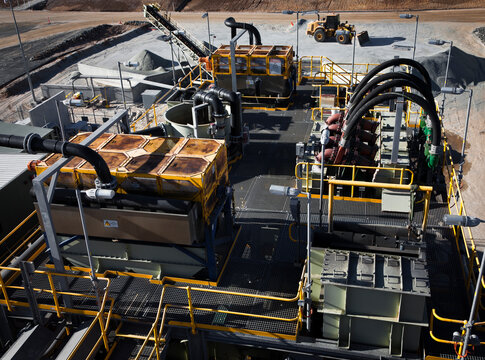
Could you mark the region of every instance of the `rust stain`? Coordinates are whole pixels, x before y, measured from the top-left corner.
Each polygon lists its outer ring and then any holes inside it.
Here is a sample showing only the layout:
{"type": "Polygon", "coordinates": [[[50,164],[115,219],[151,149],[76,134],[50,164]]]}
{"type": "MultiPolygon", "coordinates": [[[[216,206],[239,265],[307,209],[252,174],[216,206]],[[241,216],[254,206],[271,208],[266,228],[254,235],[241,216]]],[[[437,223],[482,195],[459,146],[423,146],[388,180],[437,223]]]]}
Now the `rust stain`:
{"type": "Polygon", "coordinates": [[[133,158],[124,166],[129,172],[151,174],[156,176],[158,172],[171,158],[167,156],[157,155],[142,155],[133,158]]]}
{"type": "Polygon", "coordinates": [[[170,154],[174,153],[176,149],[180,146],[184,139],[182,138],[156,138],[151,140],[144,146],[144,150],[149,153],[158,154],[170,154]]]}
{"type": "MultiPolygon", "coordinates": [[[[126,154],[113,152],[99,151],[99,156],[100,154],[107,164],[110,170],[114,170],[122,164],[127,158],[126,154]]],[[[81,168],[82,169],[88,170],[90,169],[94,169],[92,165],[90,163],[86,162],[81,168]]]]}
{"type": "Polygon", "coordinates": [[[214,140],[206,139],[189,139],[189,140],[182,150],[178,153],[181,155],[202,156],[206,156],[215,153],[220,148],[221,144],[214,140]]]}
{"type": "Polygon", "coordinates": [[[136,149],[138,148],[145,142],[146,138],[142,136],[138,135],[128,135],[122,134],[124,135],[117,135],[112,139],[108,143],[102,147],[102,150],[110,151],[126,151],[136,149]]]}
{"type": "MultiPolygon", "coordinates": [[[[66,164],[62,169],[67,168],[72,169],[77,167],[83,160],[83,159],[78,157],[74,157],[73,159],[66,164]]],[[[45,160],[45,164],[48,166],[52,165],[62,157],[62,154],[52,154],[50,157],[45,160]]]]}
{"type": "Polygon", "coordinates": [[[163,175],[177,175],[186,176],[201,173],[206,169],[208,165],[207,161],[202,158],[183,157],[177,156],[167,168],[163,173],[163,175]]]}
{"type": "MultiPolygon", "coordinates": [[[[112,134],[110,133],[105,133],[101,135],[88,146],[92,149],[96,149],[106,141],[107,141],[112,134]]],[[[87,133],[82,133],[77,135],[73,138],[70,141],[70,142],[79,144],[80,143],[92,133],[89,132],[87,133]]]]}

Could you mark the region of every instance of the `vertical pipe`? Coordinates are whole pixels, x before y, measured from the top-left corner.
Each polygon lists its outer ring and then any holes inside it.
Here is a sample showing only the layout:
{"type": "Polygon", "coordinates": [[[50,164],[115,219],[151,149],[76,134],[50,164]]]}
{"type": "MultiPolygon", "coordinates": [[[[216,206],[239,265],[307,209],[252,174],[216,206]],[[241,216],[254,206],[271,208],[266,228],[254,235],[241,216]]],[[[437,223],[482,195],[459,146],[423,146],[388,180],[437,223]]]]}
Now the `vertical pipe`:
{"type": "Polygon", "coordinates": [[[352,61],[351,79],[351,81],[350,86],[352,91],[352,89],[354,82],[354,73],[355,59],[355,55],[356,37],[356,33],[354,30],[353,35],[353,44],[352,61]]]}
{"type": "Polygon", "coordinates": [[[306,323],[307,331],[310,332],[311,328],[311,287],[312,283],[311,278],[311,265],[310,267],[311,262],[310,258],[311,250],[311,196],[310,192],[307,192],[307,290],[307,298],[306,323]]]}
{"type": "Polygon", "coordinates": [[[170,41],[171,54],[172,72],[173,82],[174,86],[176,84],[175,75],[174,60],[173,47],[172,40],[173,36],[173,32],[170,33],[170,38],[169,43],[170,41]]]}
{"type": "Polygon", "coordinates": [[[415,60],[416,45],[417,35],[418,29],[419,15],[415,15],[416,19],[415,34],[414,38],[413,55],[412,59],[415,60]]]}
{"type": "Polygon", "coordinates": [[[198,106],[194,106],[193,108],[192,106],[192,117],[193,123],[194,137],[197,138],[198,138],[198,123],[197,114],[198,106]]]}
{"type": "Polygon", "coordinates": [[[29,68],[29,63],[27,58],[26,58],[23,46],[20,35],[15,16],[11,0],[8,0],[9,2],[10,7],[18,39],[23,59],[28,81],[29,86],[32,97],[34,103],[37,103],[35,96],[29,68]]]}
{"type": "Polygon", "coordinates": [[[232,40],[231,38],[230,47],[230,63],[229,65],[231,73],[231,83],[232,91],[237,92],[237,80],[236,76],[235,55],[235,51],[236,41],[234,41],[235,36],[232,40]]]}
{"type": "Polygon", "coordinates": [[[296,31],[297,42],[297,46],[296,53],[297,61],[299,61],[299,11],[296,12],[297,16],[296,31]]]}
{"type": "Polygon", "coordinates": [[[461,352],[461,356],[464,357],[466,356],[469,340],[471,334],[471,330],[473,326],[474,319],[477,306],[478,302],[478,299],[482,284],[482,280],[485,264],[485,252],[483,252],[480,269],[477,281],[475,288],[473,300],[471,309],[468,322],[465,325],[466,330],[463,347],[461,352]]]}
{"type": "Polygon", "coordinates": [[[207,12],[207,25],[208,29],[209,45],[209,49],[210,53],[209,54],[213,53],[212,52],[211,37],[210,28],[209,19],[209,15],[207,12]]]}
{"type": "Polygon", "coordinates": [[[66,141],[65,133],[64,130],[61,117],[60,111],[59,104],[58,100],[55,100],[56,107],[59,123],[62,139],[62,141],[66,141]]]}
{"type": "MultiPolygon", "coordinates": [[[[446,68],[445,72],[445,76],[444,83],[443,87],[446,87],[447,83],[448,72],[449,68],[451,55],[453,43],[453,41],[450,41],[450,46],[448,55],[446,68]]],[[[443,97],[440,111],[441,113],[441,115],[443,118],[446,95],[447,94],[443,93],[443,97]]]]}
{"type": "Polygon", "coordinates": [[[89,245],[89,240],[85,220],[83,208],[80,191],[77,187],[75,191],[78,205],[83,232],[88,259],[91,271],[91,280],[95,289],[96,297],[97,297],[98,305],[101,305],[101,300],[99,296],[97,279],[95,273],[94,265],[93,265],[91,253],[89,245]]]}
{"type": "Polygon", "coordinates": [[[330,181],[328,182],[329,186],[328,205],[328,233],[332,233],[333,231],[333,208],[334,184],[330,181]]]}
{"type": "Polygon", "coordinates": [[[323,141],[322,140],[321,147],[321,167],[319,195],[319,224],[320,228],[322,226],[323,206],[323,182],[324,162],[324,157],[325,145],[323,141]]]}
{"type": "Polygon", "coordinates": [[[471,89],[467,90],[470,94],[469,96],[467,110],[467,114],[465,126],[463,141],[461,153],[461,157],[459,171],[459,178],[458,176],[459,181],[459,185],[461,186],[461,182],[463,175],[463,169],[465,153],[466,140],[467,138],[469,120],[471,107],[471,103],[473,94],[473,91],[474,90],[471,89]]]}
{"type": "Polygon", "coordinates": [[[118,60],[118,66],[120,81],[122,95],[122,99],[124,107],[125,110],[126,108],[126,102],[124,89],[122,76],[121,65],[121,64],[118,60]]]}

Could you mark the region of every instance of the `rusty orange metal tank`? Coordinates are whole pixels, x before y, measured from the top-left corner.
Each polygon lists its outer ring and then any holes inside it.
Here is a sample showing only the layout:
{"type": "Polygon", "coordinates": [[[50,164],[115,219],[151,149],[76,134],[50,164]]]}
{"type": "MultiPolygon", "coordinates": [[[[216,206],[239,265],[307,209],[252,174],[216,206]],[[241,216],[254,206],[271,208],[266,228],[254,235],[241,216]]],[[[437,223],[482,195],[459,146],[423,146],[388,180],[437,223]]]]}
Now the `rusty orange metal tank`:
{"type": "MultiPolygon", "coordinates": [[[[228,171],[226,147],[224,141],[211,139],[173,138],[159,138],[142,135],[110,134],[106,133],[101,136],[89,146],[103,157],[107,164],[111,173],[117,180],[116,192],[121,193],[134,193],[151,194],[167,198],[173,198],[201,202],[203,215],[207,221],[217,201],[216,190],[218,185],[228,185],[228,171]]],[[[94,187],[94,182],[96,174],[91,164],[80,158],[74,157],[66,166],[62,168],[56,186],[71,188],[78,186],[85,189],[94,187]]],[[[35,165],[36,173],[40,174],[60,158],[61,154],[51,154],[43,161],[35,165]]],[[[79,143],[91,133],[80,133],[69,141],[79,143]]]]}

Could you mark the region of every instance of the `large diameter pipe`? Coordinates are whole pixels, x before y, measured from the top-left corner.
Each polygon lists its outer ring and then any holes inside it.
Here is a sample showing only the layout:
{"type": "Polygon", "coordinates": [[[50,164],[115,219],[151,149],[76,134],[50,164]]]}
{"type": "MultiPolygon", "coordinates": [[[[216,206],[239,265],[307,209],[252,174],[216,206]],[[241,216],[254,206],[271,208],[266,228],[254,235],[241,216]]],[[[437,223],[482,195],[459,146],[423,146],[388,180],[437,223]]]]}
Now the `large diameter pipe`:
{"type": "Polygon", "coordinates": [[[211,106],[212,112],[212,116],[217,117],[223,117],[227,116],[226,111],[222,102],[218,97],[218,96],[212,93],[205,91],[200,91],[194,94],[193,101],[196,106],[202,103],[207,103],[211,106]]]}
{"type": "MultiPolygon", "coordinates": [[[[378,104],[388,100],[394,99],[401,96],[419,105],[427,112],[430,117],[433,131],[432,136],[432,143],[434,147],[433,152],[434,153],[440,145],[441,141],[441,127],[439,119],[436,113],[436,109],[423,98],[417,95],[405,92],[399,93],[392,92],[377,96],[369,101],[363,106],[359,108],[349,121],[351,123],[355,123],[357,119],[361,118],[369,109],[378,104]]],[[[342,138],[346,141],[349,138],[355,127],[353,127],[346,130],[342,138]]]]}
{"type": "Polygon", "coordinates": [[[216,95],[221,99],[229,102],[230,103],[232,119],[231,128],[231,136],[236,137],[240,137],[242,134],[241,104],[241,100],[237,93],[223,88],[216,87],[212,87],[207,90],[207,92],[212,93],[216,95]]]}
{"type": "MultiPolygon", "coordinates": [[[[430,91],[427,91],[426,87],[424,88],[420,85],[424,85],[424,82],[420,81],[416,83],[412,81],[405,79],[394,79],[385,82],[374,89],[364,98],[360,98],[356,99],[358,103],[354,104],[347,114],[346,118],[350,119],[353,118],[353,114],[361,107],[364,106],[369,101],[387,90],[398,87],[403,87],[405,86],[410,87],[420,92],[425,98],[428,103],[432,104],[434,101],[430,91]]],[[[347,123],[347,127],[353,127],[356,125],[350,121],[347,123]]],[[[354,119],[354,121],[358,121],[360,119],[354,119]]]]}
{"type": "Polygon", "coordinates": [[[411,59],[403,58],[396,58],[398,59],[393,59],[386,61],[372,69],[359,83],[355,90],[353,95],[350,100],[352,102],[355,95],[360,89],[366,85],[368,81],[369,81],[376,75],[383,70],[387,68],[392,66],[403,65],[407,65],[411,66],[415,68],[420,72],[424,79],[425,83],[431,86],[431,79],[428,72],[423,65],[416,61],[411,59]]]}
{"type": "MultiPolygon", "coordinates": [[[[234,38],[236,35],[236,30],[237,28],[244,29],[248,30],[250,35],[250,40],[251,40],[253,36],[254,36],[256,44],[254,45],[262,45],[261,41],[261,37],[259,32],[256,27],[250,24],[246,23],[236,22],[234,18],[232,17],[228,17],[224,22],[225,25],[231,28],[231,38],[234,38]]],[[[251,42],[252,45],[252,40],[251,42]]]]}
{"type": "Polygon", "coordinates": [[[44,152],[56,153],[61,154],[66,157],[71,157],[71,156],[83,158],[91,164],[95,170],[102,187],[113,187],[115,184],[113,178],[105,161],[97,152],[88,147],[78,144],[48,139],[42,139],[38,134],[32,133],[24,137],[12,135],[0,135],[0,146],[22,149],[29,153],[44,152]]]}
{"type": "Polygon", "coordinates": [[[379,76],[375,78],[370,81],[357,92],[352,95],[352,99],[349,103],[349,109],[355,108],[361,101],[364,97],[367,92],[375,87],[380,83],[389,80],[400,79],[407,80],[415,85],[415,88],[419,91],[426,97],[428,101],[434,101],[431,90],[431,87],[423,81],[418,77],[414,75],[408,73],[400,72],[391,72],[379,76]]]}

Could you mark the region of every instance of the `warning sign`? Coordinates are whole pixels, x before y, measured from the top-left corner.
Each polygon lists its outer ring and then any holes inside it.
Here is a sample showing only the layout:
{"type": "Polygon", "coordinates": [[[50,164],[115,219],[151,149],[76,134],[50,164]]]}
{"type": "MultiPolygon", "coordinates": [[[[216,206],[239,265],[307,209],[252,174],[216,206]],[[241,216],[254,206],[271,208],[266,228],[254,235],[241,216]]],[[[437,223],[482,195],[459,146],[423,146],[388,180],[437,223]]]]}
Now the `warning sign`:
{"type": "Polygon", "coordinates": [[[109,228],[118,228],[118,221],[116,220],[103,220],[104,223],[104,227],[109,228]]]}

